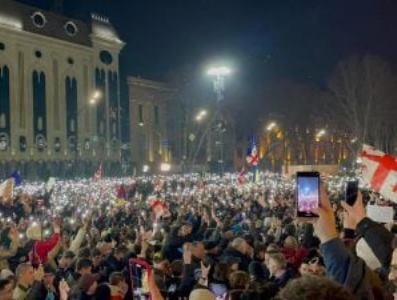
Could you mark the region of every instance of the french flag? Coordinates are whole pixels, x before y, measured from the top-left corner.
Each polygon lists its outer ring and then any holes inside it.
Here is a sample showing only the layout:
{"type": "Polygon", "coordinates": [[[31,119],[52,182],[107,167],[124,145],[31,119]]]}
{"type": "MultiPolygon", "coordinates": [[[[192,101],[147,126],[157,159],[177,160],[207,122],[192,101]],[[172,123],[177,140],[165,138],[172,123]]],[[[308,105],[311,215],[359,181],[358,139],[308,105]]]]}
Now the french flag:
{"type": "Polygon", "coordinates": [[[250,144],[247,150],[246,160],[249,165],[254,167],[258,165],[259,161],[259,157],[257,149],[256,140],[253,136],[250,144]]]}

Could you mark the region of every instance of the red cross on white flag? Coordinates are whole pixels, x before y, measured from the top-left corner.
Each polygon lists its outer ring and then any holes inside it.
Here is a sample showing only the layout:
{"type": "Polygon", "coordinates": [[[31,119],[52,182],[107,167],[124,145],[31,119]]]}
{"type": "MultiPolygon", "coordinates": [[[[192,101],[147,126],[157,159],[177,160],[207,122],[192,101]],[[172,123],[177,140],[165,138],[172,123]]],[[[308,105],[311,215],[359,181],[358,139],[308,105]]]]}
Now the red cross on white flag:
{"type": "Polygon", "coordinates": [[[362,160],[362,166],[363,164],[362,173],[363,177],[371,186],[373,190],[380,193],[386,198],[391,200],[397,203],[397,158],[378,150],[377,150],[370,146],[364,144],[363,150],[360,156],[362,160]]]}

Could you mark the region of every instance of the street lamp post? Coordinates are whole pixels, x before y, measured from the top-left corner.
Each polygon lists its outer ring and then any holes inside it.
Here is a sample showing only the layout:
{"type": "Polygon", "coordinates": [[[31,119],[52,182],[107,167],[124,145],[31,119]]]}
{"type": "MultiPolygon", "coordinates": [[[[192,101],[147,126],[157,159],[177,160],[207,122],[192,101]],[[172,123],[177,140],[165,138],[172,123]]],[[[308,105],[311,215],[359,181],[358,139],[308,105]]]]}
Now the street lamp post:
{"type": "MultiPolygon", "coordinates": [[[[205,130],[201,136],[197,147],[194,155],[192,159],[192,169],[195,164],[196,160],[201,148],[204,141],[213,125],[217,125],[222,122],[216,122],[218,118],[221,114],[220,104],[224,98],[224,94],[225,86],[224,84],[226,76],[230,75],[232,73],[231,69],[225,66],[218,66],[210,68],[206,73],[213,78],[213,87],[217,97],[216,106],[216,110],[209,122],[205,130]]],[[[218,128],[219,139],[220,139],[217,145],[219,148],[219,157],[218,161],[220,174],[223,175],[223,166],[224,162],[223,159],[223,138],[224,128],[218,128]]],[[[203,118],[199,118],[198,117],[199,121],[203,118]]]]}
{"type": "Polygon", "coordinates": [[[216,94],[217,99],[216,104],[216,112],[214,116],[215,118],[217,134],[218,138],[217,137],[216,145],[218,149],[218,156],[217,161],[220,175],[223,176],[224,170],[224,135],[225,129],[223,125],[222,118],[221,102],[224,100],[225,82],[225,78],[231,74],[231,69],[225,66],[214,66],[208,70],[207,74],[213,78],[213,87],[216,94]]]}

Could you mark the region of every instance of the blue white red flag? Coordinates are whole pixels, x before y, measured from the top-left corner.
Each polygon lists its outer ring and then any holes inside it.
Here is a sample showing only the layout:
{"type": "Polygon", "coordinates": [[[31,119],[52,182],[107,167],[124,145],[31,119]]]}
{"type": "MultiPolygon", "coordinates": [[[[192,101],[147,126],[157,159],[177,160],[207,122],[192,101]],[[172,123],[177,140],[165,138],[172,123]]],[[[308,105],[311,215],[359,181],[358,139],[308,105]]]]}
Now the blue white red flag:
{"type": "Polygon", "coordinates": [[[246,160],[249,165],[252,166],[257,166],[259,162],[259,157],[257,149],[256,140],[254,136],[247,150],[246,160]]]}

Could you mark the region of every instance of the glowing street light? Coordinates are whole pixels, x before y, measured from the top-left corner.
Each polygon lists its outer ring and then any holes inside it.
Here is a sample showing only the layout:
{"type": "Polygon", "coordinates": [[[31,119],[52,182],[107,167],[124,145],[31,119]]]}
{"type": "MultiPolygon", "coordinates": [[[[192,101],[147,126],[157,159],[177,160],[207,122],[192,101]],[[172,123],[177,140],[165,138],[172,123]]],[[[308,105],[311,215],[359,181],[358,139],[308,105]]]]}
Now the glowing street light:
{"type": "Polygon", "coordinates": [[[207,112],[206,110],[202,110],[196,115],[195,120],[199,122],[204,118],[207,116],[207,112]]]}
{"type": "Polygon", "coordinates": [[[144,172],[142,173],[146,173],[149,172],[150,168],[148,165],[143,165],[142,171],[144,172]]]}
{"type": "Polygon", "coordinates": [[[267,125],[266,129],[267,131],[271,131],[278,126],[277,125],[275,122],[271,122],[267,125]]]}
{"type": "Polygon", "coordinates": [[[207,74],[211,76],[222,76],[229,75],[233,72],[232,71],[229,67],[225,66],[213,66],[208,69],[207,74]]]}
{"type": "Polygon", "coordinates": [[[89,100],[89,104],[91,105],[95,105],[99,100],[102,96],[102,93],[98,90],[96,90],[93,94],[91,99],[89,100]]]}
{"type": "Polygon", "coordinates": [[[324,129],[322,129],[318,131],[315,137],[315,139],[318,143],[320,141],[321,137],[322,137],[326,134],[326,130],[324,129]]]}

